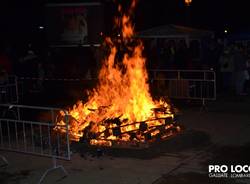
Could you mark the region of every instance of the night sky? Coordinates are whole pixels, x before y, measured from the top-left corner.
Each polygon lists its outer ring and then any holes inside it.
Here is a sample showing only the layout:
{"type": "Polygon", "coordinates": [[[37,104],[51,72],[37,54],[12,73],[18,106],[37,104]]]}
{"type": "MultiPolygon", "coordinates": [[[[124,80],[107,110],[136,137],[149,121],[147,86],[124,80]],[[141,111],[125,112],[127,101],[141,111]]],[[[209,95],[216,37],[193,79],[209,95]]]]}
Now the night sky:
{"type": "MultiPolygon", "coordinates": [[[[184,5],[184,0],[139,0],[135,15],[135,24],[136,30],[140,30],[171,23],[173,24],[188,25],[199,28],[207,29],[216,31],[218,33],[222,33],[225,28],[232,32],[240,30],[248,30],[250,27],[250,23],[249,19],[250,15],[247,4],[248,1],[244,0],[231,1],[227,0],[194,0],[191,6],[187,9],[184,5]],[[186,18],[187,14],[189,16],[188,23],[186,18]]],[[[86,1],[60,0],[9,0],[5,3],[1,0],[0,12],[1,34],[1,38],[8,38],[14,40],[24,40],[31,39],[34,37],[39,37],[40,34],[38,26],[44,24],[44,4],[51,2],[51,3],[58,2],[84,2],[86,1]]],[[[112,17],[115,12],[115,7],[112,0],[102,0],[105,4],[106,15],[105,16],[105,20],[107,27],[111,27],[112,17]]],[[[123,2],[129,0],[117,0],[123,2]]]]}

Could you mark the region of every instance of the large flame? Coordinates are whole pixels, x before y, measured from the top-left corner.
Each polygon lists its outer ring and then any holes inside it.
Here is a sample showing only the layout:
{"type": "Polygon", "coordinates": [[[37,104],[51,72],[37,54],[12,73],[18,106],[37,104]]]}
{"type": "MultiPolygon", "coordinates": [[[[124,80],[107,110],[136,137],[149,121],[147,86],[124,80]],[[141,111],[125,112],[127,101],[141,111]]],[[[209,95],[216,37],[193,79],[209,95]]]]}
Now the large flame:
{"type": "MultiPolygon", "coordinates": [[[[148,132],[153,136],[160,132],[155,126],[165,125],[165,120],[162,118],[173,118],[173,115],[170,111],[170,106],[165,102],[161,100],[157,101],[152,98],[149,91],[148,76],[145,66],[145,58],[142,56],[143,46],[142,42],[133,39],[134,31],[130,18],[130,16],[136,4],[136,0],[133,0],[129,9],[128,13],[123,15],[119,18],[114,19],[116,26],[120,27],[122,33],[120,37],[114,38],[106,38],[106,44],[110,47],[110,52],[108,56],[104,61],[98,77],[99,81],[97,87],[90,92],[86,103],[79,101],[69,112],[70,116],[71,116],[69,128],[71,138],[78,141],[82,137],[86,137],[86,134],[92,133],[96,136],[92,136],[90,142],[92,144],[98,144],[111,146],[111,142],[105,140],[119,140],[126,141],[134,139],[138,141],[145,141],[145,136],[138,134],[132,138],[130,134],[125,132],[132,132],[141,128],[141,122],[146,122],[147,129],[143,130],[144,133],[148,132]],[[116,127],[120,127],[118,133],[114,133],[116,127]]],[[[63,119],[57,123],[59,125],[65,123],[63,119]]],[[[122,8],[120,5],[117,10],[122,13],[122,8]]],[[[172,127],[169,124],[166,129],[172,127]]]]}

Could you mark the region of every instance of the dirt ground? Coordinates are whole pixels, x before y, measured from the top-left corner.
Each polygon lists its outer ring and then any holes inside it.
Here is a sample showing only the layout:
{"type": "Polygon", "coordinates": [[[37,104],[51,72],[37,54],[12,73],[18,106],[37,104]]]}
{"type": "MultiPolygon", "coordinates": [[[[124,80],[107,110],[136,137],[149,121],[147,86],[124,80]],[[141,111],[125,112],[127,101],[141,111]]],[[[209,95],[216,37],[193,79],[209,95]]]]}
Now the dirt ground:
{"type": "MultiPolygon", "coordinates": [[[[80,145],[72,145],[72,157],[71,161],[58,161],[57,165],[62,165],[68,173],[66,177],[60,168],[53,171],[48,174],[43,183],[44,184],[117,184],[238,184],[250,184],[250,179],[208,178],[208,164],[246,164],[250,165],[250,115],[250,97],[221,97],[215,102],[207,102],[207,111],[200,112],[200,107],[198,104],[194,105],[188,102],[185,104],[176,102],[177,106],[181,112],[180,123],[184,125],[185,129],[183,133],[166,142],[152,146],[150,149],[140,150],[103,150],[104,155],[100,157],[96,156],[95,150],[90,150],[80,145]]],[[[0,151],[0,155],[5,156],[10,165],[5,166],[3,162],[0,158],[0,184],[36,184],[44,172],[48,169],[53,167],[53,163],[51,158],[47,158],[22,154],[18,153],[0,151]]]]}

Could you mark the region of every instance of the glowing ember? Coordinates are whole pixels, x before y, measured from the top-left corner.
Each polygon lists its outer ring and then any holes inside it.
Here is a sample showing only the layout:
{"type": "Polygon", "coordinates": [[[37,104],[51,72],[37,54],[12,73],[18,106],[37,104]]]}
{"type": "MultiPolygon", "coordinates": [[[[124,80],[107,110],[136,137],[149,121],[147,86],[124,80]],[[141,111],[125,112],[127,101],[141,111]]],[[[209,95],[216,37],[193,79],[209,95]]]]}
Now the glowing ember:
{"type": "MultiPolygon", "coordinates": [[[[130,18],[130,16],[135,7],[136,1],[133,0],[128,12],[115,20],[116,26],[121,28],[122,33],[119,38],[106,38],[105,42],[110,47],[110,53],[103,63],[102,67],[98,76],[99,82],[96,88],[89,92],[89,96],[86,103],[79,101],[69,112],[70,117],[69,122],[70,139],[77,141],[81,138],[88,141],[92,145],[112,146],[114,142],[120,143],[125,142],[143,143],[147,141],[155,140],[157,138],[167,138],[180,130],[179,126],[175,126],[173,120],[174,116],[169,105],[163,100],[153,100],[149,92],[148,77],[145,65],[145,59],[142,55],[143,47],[142,42],[133,39],[134,31],[130,18]]],[[[61,111],[61,117],[55,129],[64,132],[60,125],[65,124],[64,113],[61,111]]],[[[119,6],[118,11],[122,14],[122,7],[119,6]]]]}

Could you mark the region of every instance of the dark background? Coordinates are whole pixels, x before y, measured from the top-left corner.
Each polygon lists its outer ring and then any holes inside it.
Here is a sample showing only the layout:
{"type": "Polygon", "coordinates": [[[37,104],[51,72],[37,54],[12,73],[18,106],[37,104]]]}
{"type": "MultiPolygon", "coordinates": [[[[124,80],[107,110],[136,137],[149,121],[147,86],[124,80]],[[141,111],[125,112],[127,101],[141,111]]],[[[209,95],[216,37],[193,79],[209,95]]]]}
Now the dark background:
{"type": "MultiPolygon", "coordinates": [[[[193,0],[192,5],[188,8],[184,6],[184,0],[139,0],[139,1],[135,14],[135,24],[136,30],[141,30],[170,23],[177,24],[187,24],[194,27],[207,29],[217,31],[215,32],[221,35],[226,27],[231,33],[239,30],[245,30],[250,27],[249,18],[250,11],[248,10],[247,1],[241,0],[234,1],[222,0],[193,0]],[[189,14],[188,22],[186,21],[189,14]]],[[[1,1],[0,10],[1,38],[14,40],[15,41],[28,42],[34,39],[43,38],[44,30],[38,30],[39,25],[44,25],[44,5],[47,3],[54,3],[58,2],[63,3],[85,2],[87,1],[59,0],[7,0],[1,1]]],[[[116,6],[112,0],[101,0],[105,6],[105,18],[104,16],[106,30],[103,31],[108,34],[111,29],[113,20],[112,18],[116,11],[116,6]]],[[[123,3],[128,1],[126,0],[115,0],[123,3]]]]}

